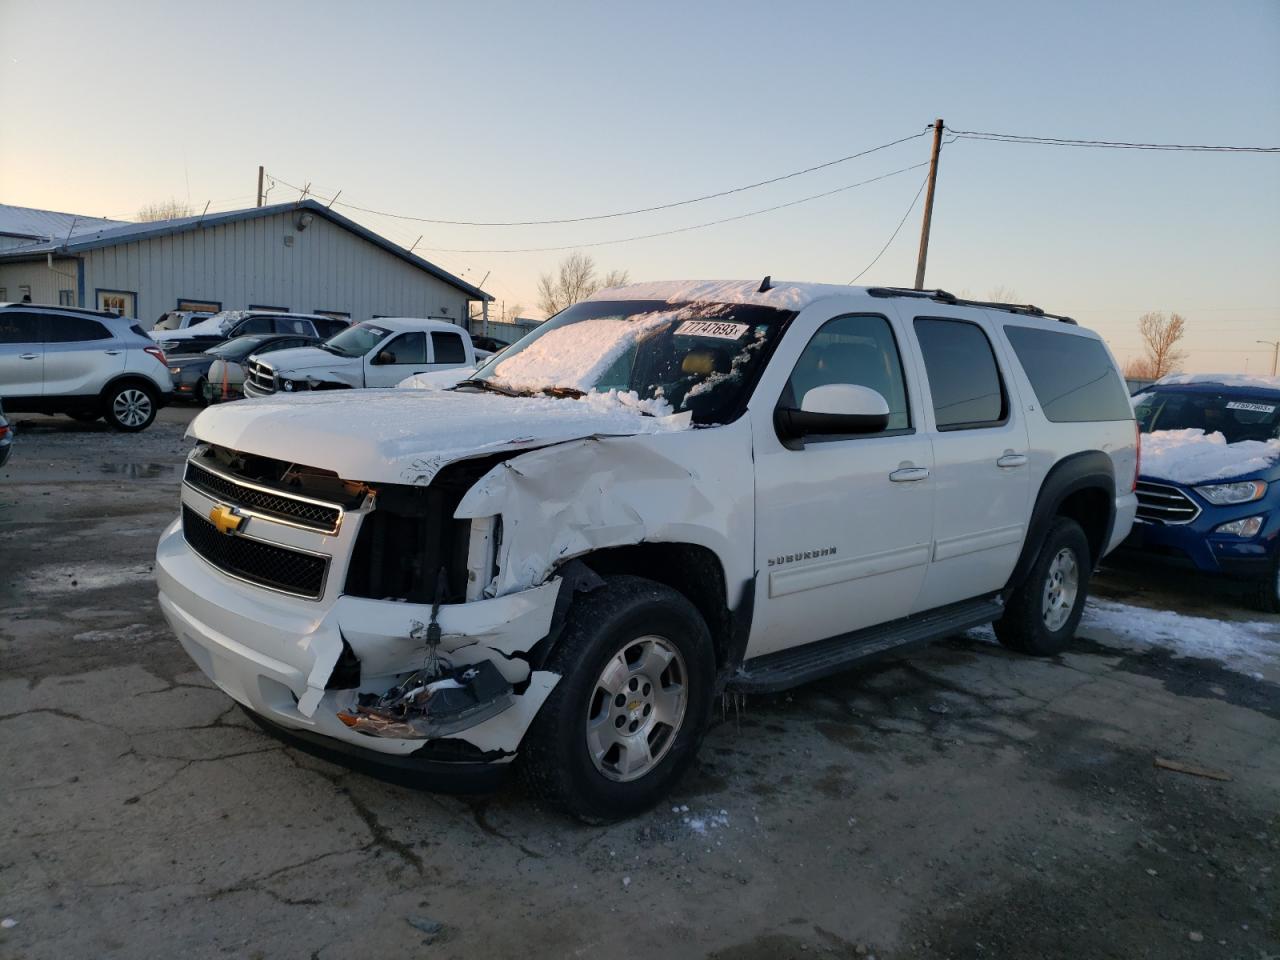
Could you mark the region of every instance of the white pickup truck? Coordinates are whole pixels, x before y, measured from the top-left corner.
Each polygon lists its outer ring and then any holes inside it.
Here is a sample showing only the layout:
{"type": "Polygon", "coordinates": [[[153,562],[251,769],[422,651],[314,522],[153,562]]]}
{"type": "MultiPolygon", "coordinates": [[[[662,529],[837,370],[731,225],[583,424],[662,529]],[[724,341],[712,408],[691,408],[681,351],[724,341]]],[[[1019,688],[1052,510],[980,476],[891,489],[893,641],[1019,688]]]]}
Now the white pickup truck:
{"type": "Polygon", "coordinates": [[[454,324],[432,319],[386,317],[353,325],[320,344],[277,351],[265,356],[250,358],[244,388],[247,397],[270,396],[278,391],[293,392],[320,390],[395,386],[407,378],[437,371],[475,366],[476,355],[468,333],[454,324]]]}
{"type": "Polygon", "coordinates": [[[1128,535],[1136,510],[1137,425],[1114,360],[1099,336],[1036,308],[963,301],[943,292],[766,282],[661,283],[609,289],[562,312],[452,389],[309,393],[209,408],[194,421],[178,519],[164,532],[156,555],[161,607],[185,649],[213,681],[269,728],[340,750],[483,783],[517,760],[529,786],[547,800],[587,820],[623,818],[660,800],[694,757],[720,692],[774,692],[848,668],[879,654],[991,622],[1004,645],[1033,654],[1055,654],[1073,638],[1094,567],[1128,535]]]}

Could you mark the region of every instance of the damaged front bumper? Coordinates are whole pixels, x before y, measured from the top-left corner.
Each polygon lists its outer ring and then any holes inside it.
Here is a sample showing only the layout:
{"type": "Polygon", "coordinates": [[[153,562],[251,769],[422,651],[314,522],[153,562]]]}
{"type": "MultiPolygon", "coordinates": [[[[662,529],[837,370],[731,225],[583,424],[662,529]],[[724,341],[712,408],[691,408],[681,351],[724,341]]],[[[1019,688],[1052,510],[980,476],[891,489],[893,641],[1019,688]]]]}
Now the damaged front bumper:
{"type": "Polygon", "coordinates": [[[559,579],[507,596],[439,607],[436,619],[440,635],[436,652],[449,678],[429,719],[398,727],[351,721],[389,702],[430,663],[423,627],[433,619],[430,605],[340,596],[326,604],[285,596],[236,582],[212,568],[187,546],[179,521],[167,528],[156,551],[160,606],[185,650],[219,688],[266,722],[315,743],[395,764],[502,765],[513,758],[530,723],[560,677],[555,673],[532,669],[527,655],[549,632],[561,583],[559,579]]]}

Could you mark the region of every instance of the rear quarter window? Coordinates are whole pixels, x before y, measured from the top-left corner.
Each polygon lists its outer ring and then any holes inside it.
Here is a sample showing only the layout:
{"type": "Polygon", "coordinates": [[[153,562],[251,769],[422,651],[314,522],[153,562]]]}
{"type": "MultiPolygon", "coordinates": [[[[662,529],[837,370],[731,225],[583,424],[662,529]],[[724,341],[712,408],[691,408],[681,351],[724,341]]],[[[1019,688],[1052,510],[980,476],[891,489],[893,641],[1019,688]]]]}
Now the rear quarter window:
{"type": "Polygon", "coordinates": [[[1078,422],[1132,420],[1134,416],[1127,392],[1103,344],[1094,338],[1025,327],[1005,326],[1005,333],[1030,382],[1045,416],[1050,422],[1078,422]]]}

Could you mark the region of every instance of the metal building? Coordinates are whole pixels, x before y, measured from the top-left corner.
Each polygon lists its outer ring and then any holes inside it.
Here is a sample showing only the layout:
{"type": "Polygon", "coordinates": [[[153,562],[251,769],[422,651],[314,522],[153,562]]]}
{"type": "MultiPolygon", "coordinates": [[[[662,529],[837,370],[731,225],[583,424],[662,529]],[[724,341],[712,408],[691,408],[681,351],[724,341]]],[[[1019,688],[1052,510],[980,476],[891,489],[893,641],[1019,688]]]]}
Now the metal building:
{"type": "Polygon", "coordinates": [[[334,315],[358,321],[381,316],[433,317],[466,326],[471,300],[486,310],[492,296],[315,201],[304,201],[147,223],[127,223],[0,205],[0,302],[21,300],[104,309],[139,318],[147,328],[170,309],[273,309],[334,315]]]}

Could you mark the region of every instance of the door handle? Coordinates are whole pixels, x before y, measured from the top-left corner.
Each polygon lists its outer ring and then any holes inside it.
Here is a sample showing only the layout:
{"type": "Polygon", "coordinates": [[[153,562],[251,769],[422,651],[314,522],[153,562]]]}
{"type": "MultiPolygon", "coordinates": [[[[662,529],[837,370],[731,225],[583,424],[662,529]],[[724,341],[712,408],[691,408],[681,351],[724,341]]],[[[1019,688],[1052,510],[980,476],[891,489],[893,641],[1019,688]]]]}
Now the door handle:
{"type": "Polygon", "coordinates": [[[32,353],[28,353],[19,355],[19,358],[25,360],[37,359],[42,355],[32,353]]]}
{"type": "Polygon", "coordinates": [[[122,352],[119,350],[107,350],[103,352],[109,356],[115,356],[120,354],[122,352]]]}
{"type": "Polygon", "coordinates": [[[1028,461],[1028,457],[1024,454],[1006,453],[996,460],[997,467],[1006,468],[1012,468],[1026,465],[1028,461]]]}
{"type": "Polygon", "coordinates": [[[928,479],[930,472],[928,468],[918,467],[902,467],[890,473],[888,478],[893,482],[916,482],[928,479]]]}

